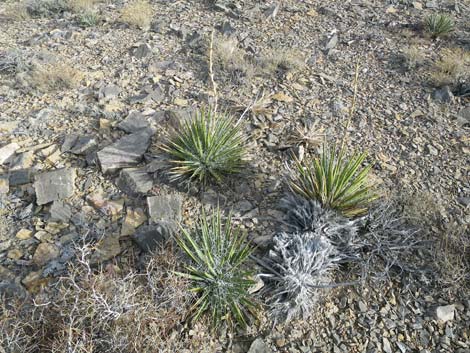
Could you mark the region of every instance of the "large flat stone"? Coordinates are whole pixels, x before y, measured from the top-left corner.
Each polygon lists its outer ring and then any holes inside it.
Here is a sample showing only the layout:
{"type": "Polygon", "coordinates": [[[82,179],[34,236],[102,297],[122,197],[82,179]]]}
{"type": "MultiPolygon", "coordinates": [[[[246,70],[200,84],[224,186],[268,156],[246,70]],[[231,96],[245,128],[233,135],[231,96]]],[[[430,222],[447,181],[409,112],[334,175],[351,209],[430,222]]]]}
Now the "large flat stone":
{"type": "Polygon", "coordinates": [[[97,157],[103,173],[107,173],[114,172],[120,169],[134,166],[141,162],[143,155],[149,147],[150,141],[153,134],[151,130],[146,129],[123,137],[111,145],[104,148],[97,153],[97,157]]]}
{"type": "Polygon", "coordinates": [[[151,177],[147,171],[142,169],[132,168],[127,169],[123,169],[117,181],[117,186],[126,193],[131,196],[136,196],[147,193],[153,186],[153,181],[151,177]]]}
{"type": "Polygon", "coordinates": [[[66,168],[40,174],[35,177],[35,181],[33,185],[36,192],[37,204],[40,205],[46,204],[53,201],[64,199],[73,195],[74,193],[76,172],[74,168],[66,168]]]}
{"type": "Polygon", "coordinates": [[[168,222],[180,222],[182,213],[181,211],[182,207],[182,200],[181,195],[164,195],[149,197],[147,198],[147,202],[150,219],[154,222],[157,223],[161,221],[168,222]]]}

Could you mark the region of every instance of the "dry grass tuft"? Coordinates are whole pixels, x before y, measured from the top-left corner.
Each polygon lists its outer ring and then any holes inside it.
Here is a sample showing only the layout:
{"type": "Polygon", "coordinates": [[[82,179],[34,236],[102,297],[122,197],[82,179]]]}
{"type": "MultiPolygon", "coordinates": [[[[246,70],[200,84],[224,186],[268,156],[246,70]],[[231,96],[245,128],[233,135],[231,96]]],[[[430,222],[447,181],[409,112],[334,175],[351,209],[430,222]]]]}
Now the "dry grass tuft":
{"type": "Polygon", "coordinates": [[[239,47],[238,41],[234,38],[229,38],[225,36],[217,36],[214,38],[213,49],[214,64],[216,67],[216,72],[221,73],[225,72],[231,81],[240,83],[251,80],[255,73],[255,68],[252,63],[247,57],[245,51],[239,47]]]}
{"type": "Polygon", "coordinates": [[[432,68],[430,73],[431,81],[435,86],[453,85],[457,84],[461,80],[470,79],[470,52],[459,48],[454,48],[452,49],[443,49],[440,54],[440,60],[437,61],[432,68]]]}
{"type": "Polygon", "coordinates": [[[470,234],[468,225],[451,224],[446,229],[442,237],[435,247],[435,257],[439,270],[439,281],[443,286],[455,288],[470,289],[470,234]]]}
{"type": "Polygon", "coordinates": [[[77,13],[79,13],[85,11],[90,11],[94,8],[98,1],[99,0],[69,0],[69,6],[71,10],[77,13]]]}
{"type": "Polygon", "coordinates": [[[28,20],[30,19],[30,15],[27,8],[27,3],[24,1],[21,1],[10,4],[8,4],[6,8],[5,13],[6,18],[10,19],[14,21],[23,21],[28,20]]]}
{"type": "Polygon", "coordinates": [[[151,23],[154,15],[153,9],[150,3],[144,0],[137,0],[124,7],[121,11],[121,20],[131,26],[134,26],[145,30],[150,28],[151,23]]]}
{"type": "Polygon", "coordinates": [[[83,77],[83,74],[69,65],[64,63],[56,63],[52,64],[36,65],[33,69],[30,76],[30,82],[31,86],[43,92],[57,91],[63,89],[70,89],[78,86],[79,83],[83,77]]]}
{"type": "Polygon", "coordinates": [[[420,65],[424,62],[425,56],[423,51],[420,47],[416,45],[413,45],[403,50],[403,56],[407,69],[411,69],[415,68],[420,65]]]}
{"type": "Polygon", "coordinates": [[[305,56],[300,50],[294,49],[277,48],[267,51],[260,59],[259,64],[262,69],[264,73],[269,75],[280,72],[283,73],[291,71],[298,71],[302,70],[305,66],[305,56]]]}

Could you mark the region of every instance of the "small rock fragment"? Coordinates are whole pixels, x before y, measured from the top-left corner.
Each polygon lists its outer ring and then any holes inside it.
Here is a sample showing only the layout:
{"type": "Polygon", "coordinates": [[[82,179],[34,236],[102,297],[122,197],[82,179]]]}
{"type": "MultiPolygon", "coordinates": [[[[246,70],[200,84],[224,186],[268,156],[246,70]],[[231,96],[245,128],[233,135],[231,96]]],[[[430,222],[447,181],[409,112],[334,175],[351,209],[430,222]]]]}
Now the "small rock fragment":
{"type": "Polygon", "coordinates": [[[437,320],[444,322],[450,321],[454,319],[455,305],[448,305],[444,306],[440,306],[436,308],[435,312],[435,316],[437,320]]]}
{"type": "Polygon", "coordinates": [[[36,265],[41,266],[58,257],[60,254],[59,248],[56,245],[48,243],[40,243],[36,249],[36,250],[33,256],[33,261],[36,265]]]}
{"type": "Polygon", "coordinates": [[[121,234],[121,236],[125,236],[134,234],[135,233],[135,229],[142,225],[147,219],[147,217],[142,209],[138,208],[137,209],[133,209],[128,207],[127,210],[126,217],[122,225],[121,234]]]}
{"type": "Polygon", "coordinates": [[[22,228],[24,229],[20,229],[16,234],[16,238],[21,239],[19,240],[24,240],[28,239],[32,237],[33,231],[32,231],[28,229],[22,228]]]}
{"type": "Polygon", "coordinates": [[[266,344],[263,340],[262,338],[256,338],[252,343],[248,352],[249,353],[271,353],[272,351],[266,344]]]}
{"type": "Polygon", "coordinates": [[[152,251],[156,249],[159,245],[163,245],[172,235],[176,226],[175,224],[164,222],[160,222],[155,225],[140,227],[133,236],[132,238],[143,251],[152,251]]]}

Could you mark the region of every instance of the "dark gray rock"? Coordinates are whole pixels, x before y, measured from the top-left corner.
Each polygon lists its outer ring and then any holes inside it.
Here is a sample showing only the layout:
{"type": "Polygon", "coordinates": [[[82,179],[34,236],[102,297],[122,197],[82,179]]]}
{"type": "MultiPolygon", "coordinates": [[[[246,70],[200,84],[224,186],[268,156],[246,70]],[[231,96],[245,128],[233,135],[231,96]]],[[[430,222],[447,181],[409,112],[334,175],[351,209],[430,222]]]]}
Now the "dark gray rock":
{"type": "Polygon", "coordinates": [[[69,134],[65,136],[65,137],[61,147],[61,152],[68,152],[72,149],[76,142],[79,136],[75,134],[69,134]]]}
{"type": "Polygon", "coordinates": [[[458,197],[457,200],[460,204],[466,207],[470,205],[470,197],[458,197]]]}
{"type": "Polygon", "coordinates": [[[104,174],[105,173],[114,172],[122,168],[134,166],[141,162],[144,153],[145,153],[149,146],[153,131],[146,129],[123,137],[116,142],[109,146],[108,146],[97,152],[97,158],[104,174]]]}
{"type": "Polygon", "coordinates": [[[143,114],[139,112],[134,110],[135,111],[131,111],[125,119],[117,125],[117,127],[129,133],[133,133],[141,130],[150,128],[150,125],[148,117],[144,116],[143,114]]]}
{"type": "Polygon", "coordinates": [[[2,300],[8,301],[14,299],[23,299],[27,297],[28,295],[27,291],[25,289],[22,285],[12,282],[0,282],[0,298],[2,298],[2,300]]]}
{"type": "Polygon", "coordinates": [[[3,177],[7,177],[8,178],[9,186],[13,187],[15,186],[27,184],[32,182],[33,174],[33,170],[31,169],[19,169],[21,170],[17,170],[9,171],[8,175],[4,175],[3,177]]]}
{"type": "Polygon", "coordinates": [[[68,223],[71,217],[72,213],[72,211],[69,205],[61,201],[54,201],[51,206],[50,211],[50,220],[53,221],[59,221],[64,223],[68,223]]]}
{"type": "Polygon", "coordinates": [[[131,52],[133,56],[140,59],[145,57],[151,54],[152,51],[150,46],[146,43],[142,43],[144,44],[141,44],[132,48],[131,52]]]}
{"type": "Polygon", "coordinates": [[[150,219],[154,222],[157,223],[161,221],[168,222],[180,222],[182,213],[181,211],[182,205],[182,196],[173,194],[175,195],[164,195],[149,197],[147,198],[147,202],[149,214],[150,219]]]}
{"type": "Polygon", "coordinates": [[[90,136],[82,136],[78,137],[70,151],[72,153],[78,155],[85,155],[97,148],[97,143],[95,139],[90,136]]]}
{"type": "Polygon", "coordinates": [[[439,102],[444,103],[448,103],[453,102],[454,98],[454,96],[449,87],[450,86],[444,86],[444,87],[437,89],[433,94],[433,99],[439,102]]]}
{"type": "Polygon", "coordinates": [[[263,340],[264,339],[258,338],[256,339],[255,339],[251,345],[249,350],[248,353],[271,353],[272,351],[263,340]]]}
{"type": "Polygon", "coordinates": [[[148,192],[153,186],[153,182],[151,177],[146,170],[134,168],[130,168],[128,169],[123,169],[117,181],[117,186],[126,193],[131,196],[136,196],[140,194],[144,194],[148,192]]]}
{"type": "Polygon", "coordinates": [[[39,206],[53,201],[64,199],[73,195],[75,187],[75,182],[76,172],[74,168],[64,168],[61,169],[36,175],[34,184],[33,185],[36,193],[37,203],[39,206]]]}
{"type": "Polygon", "coordinates": [[[121,89],[119,86],[115,85],[109,85],[101,87],[98,93],[98,98],[101,100],[111,100],[117,97],[121,93],[121,89]]]}
{"type": "Polygon", "coordinates": [[[162,245],[172,237],[175,231],[177,226],[175,223],[167,222],[158,222],[157,224],[149,226],[145,226],[139,227],[132,237],[132,238],[140,248],[144,251],[151,251],[155,250],[158,246],[162,245]]]}

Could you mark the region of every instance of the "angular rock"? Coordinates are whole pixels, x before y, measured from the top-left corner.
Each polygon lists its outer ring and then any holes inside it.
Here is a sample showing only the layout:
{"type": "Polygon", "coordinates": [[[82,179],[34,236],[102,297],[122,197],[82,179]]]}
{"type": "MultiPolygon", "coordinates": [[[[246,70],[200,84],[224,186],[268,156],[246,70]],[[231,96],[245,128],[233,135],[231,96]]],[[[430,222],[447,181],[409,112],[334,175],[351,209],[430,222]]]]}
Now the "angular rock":
{"type": "Polygon", "coordinates": [[[143,155],[146,151],[148,149],[153,132],[147,129],[123,137],[111,145],[104,148],[97,153],[97,157],[103,173],[110,173],[126,167],[131,167],[137,165],[142,159],[143,155]]]}
{"type": "Polygon", "coordinates": [[[139,208],[135,209],[132,209],[128,207],[126,211],[126,217],[122,225],[121,236],[131,235],[135,233],[135,229],[142,225],[146,220],[147,222],[147,217],[143,210],[139,208]]]}
{"type": "Polygon", "coordinates": [[[8,163],[15,154],[15,152],[21,147],[16,143],[11,143],[9,144],[4,146],[0,148],[0,165],[2,165],[8,163]]]}
{"type": "Polygon", "coordinates": [[[28,169],[24,169],[9,171],[9,182],[10,186],[15,186],[27,184],[31,183],[33,179],[34,174],[34,170],[31,168],[26,168],[28,169]]]}
{"type": "Polygon", "coordinates": [[[153,181],[150,175],[143,169],[132,168],[128,169],[123,169],[117,181],[117,186],[126,193],[131,196],[136,196],[147,193],[153,186],[153,181]]]}
{"type": "Polygon", "coordinates": [[[20,229],[16,234],[16,238],[21,240],[25,240],[31,238],[33,233],[31,230],[23,228],[24,229],[20,229]]]}
{"type": "Polygon", "coordinates": [[[441,306],[437,307],[435,311],[435,315],[436,319],[442,322],[445,322],[450,321],[454,319],[455,305],[447,305],[445,306],[441,306]]]}
{"type": "Polygon", "coordinates": [[[36,249],[34,254],[33,257],[33,261],[36,265],[41,266],[58,257],[60,254],[59,248],[56,245],[48,243],[40,243],[36,249]]]}
{"type": "Polygon", "coordinates": [[[143,58],[151,54],[151,48],[147,43],[143,43],[139,45],[134,47],[131,51],[133,56],[134,56],[137,58],[143,58]]]}
{"type": "Polygon", "coordinates": [[[37,204],[42,205],[52,201],[61,200],[71,196],[74,194],[76,172],[74,168],[65,168],[40,174],[35,177],[35,181],[33,185],[36,192],[37,204]]]}
{"type": "Polygon", "coordinates": [[[271,353],[272,351],[261,338],[256,338],[252,343],[248,352],[249,353],[271,353]]]}
{"type": "Polygon", "coordinates": [[[86,155],[97,147],[97,143],[95,139],[89,136],[81,136],[79,137],[78,137],[73,146],[70,150],[71,153],[78,155],[86,155]]]}
{"type": "Polygon", "coordinates": [[[150,219],[157,224],[160,221],[176,222],[180,222],[182,214],[181,210],[182,206],[182,196],[173,194],[175,195],[164,195],[149,197],[147,198],[147,202],[150,219]]]}
{"type": "Polygon", "coordinates": [[[151,251],[156,250],[158,246],[163,244],[172,237],[176,228],[176,224],[168,222],[160,222],[154,225],[140,227],[133,236],[132,238],[140,248],[144,251],[151,251]]]}
{"type": "Polygon", "coordinates": [[[119,241],[119,237],[114,235],[110,235],[112,236],[107,236],[98,243],[95,248],[95,252],[92,255],[90,261],[93,264],[109,260],[113,258],[118,255],[122,250],[119,241]]]}
{"type": "Polygon", "coordinates": [[[72,213],[72,211],[69,205],[61,201],[57,201],[59,200],[53,202],[51,207],[50,210],[50,221],[59,221],[64,223],[68,223],[71,217],[72,213]]]}
{"type": "Polygon", "coordinates": [[[439,102],[444,103],[448,103],[453,102],[454,98],[454,96],[449,87],[450,86],[445,86],[433,92],[433,99],[439,102]]]}
{"type": "Polygon", "coordinates": [[[117,97],[120,93],[121,92],[121,88],[119,86],[111,84],[100,88],[98,95],[99,99],[110,100],[117,97]]]}
{"type": "Polygon", "coordinates": [[[119,128],[129,133],[133,133],[141,130],[150,128],[150,124],[148,118],[138,111],[132,110],[124,120],[117,125],[118,127],[119,128]]]}

